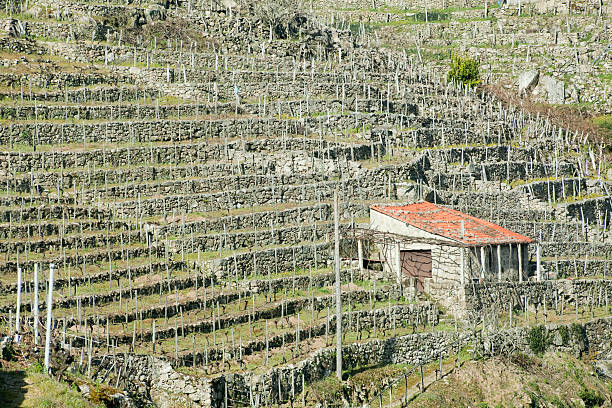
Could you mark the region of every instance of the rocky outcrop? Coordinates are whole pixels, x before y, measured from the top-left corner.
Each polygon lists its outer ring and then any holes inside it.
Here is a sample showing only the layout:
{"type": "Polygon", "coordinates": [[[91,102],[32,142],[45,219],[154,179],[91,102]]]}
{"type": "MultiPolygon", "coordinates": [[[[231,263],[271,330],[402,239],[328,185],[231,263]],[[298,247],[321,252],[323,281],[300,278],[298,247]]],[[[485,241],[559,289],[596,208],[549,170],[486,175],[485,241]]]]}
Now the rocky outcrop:
{"type": "Polygon", "coordinates": [[[538,82],[539,78],[539,71],[535,70],[531,70],[523,73],[519,76],[518,80],[519,94],[529,93],[538,82]]]}
{"type": "Polygon", "coordinates": [[[532,70],[523,73],[519,76],[517,82],[518,90],[520,95],[533,95],[541,98],[550,104],[564,104],[566,100],[566,90],[564,82],[549,75],[540,75],[539,70],[532,70]]]}
{"type": "Polygon", "coordinates": [[[0,31],[9,36],[10,37],[19,37],[26,36],[28,33],[27,27],[27,23],[21,21],[16,19],[8,18],[10,19],[4,19],[1,23],[2,27],[0,31]]]}
{"type": "Polygon", "coordinates": [[[12,345],[12,337],[8,336],[7,336],[0,338],[0,359],[5,360],[9,360],[13,357],[14,351],[12,345]]]}
{"type": "Polygon", "coordinates": [[[554,78],[550,76],[542,76],[537,85],[545,92],[548,103],[553,104],[561,104],[565,103],[565,86],[563,82],[554,78]]]}

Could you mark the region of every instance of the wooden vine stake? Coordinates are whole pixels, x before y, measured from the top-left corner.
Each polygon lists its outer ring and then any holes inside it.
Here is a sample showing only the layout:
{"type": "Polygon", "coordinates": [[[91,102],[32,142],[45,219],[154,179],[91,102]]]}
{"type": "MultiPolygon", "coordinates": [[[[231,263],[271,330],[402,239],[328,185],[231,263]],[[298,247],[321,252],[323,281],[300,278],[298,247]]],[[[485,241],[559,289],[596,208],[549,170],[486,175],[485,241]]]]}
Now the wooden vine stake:
{"type": "Polygon", "coordinates": [[[336,375],[338,380],[342,381],[342,315],[341,292],[340,269],[339,240],[339,225],[338,202],[338,193],[336,189],[334,193],[334,228],[335,244],[334,249],[335,271],[336,304],[336,375]]]}
{"type": "Polygon", "coordinates": [[[54,273],[55,265],[50,263],[50,269],[49,280],[46,305],[47,313],[46,327],[45,348],[45,356],[44,360],[45,368],[45,373],[49,374],[50,370],[49,364],[50,358],[50,351],[51,329],[52,310],[53,292],[53,285],[54,273]]]}
{"type": "Polygon", "coordinates": [[[16,324],[15,325],[15,342],[19,343],[20,325],[20,313],[21,295],[22,275],[22,271],[19,266],[17,269],[18,274],[17,278],[17,298],[15,320],[16,324]]]}
{"type": "Polygon", "coordinates": [[[38,345],[39,340],[38,323],[39,312],[38,297],[39,296],[38,291],[39,290],[38,285],[38,267],[40,266],[36,263],[34,266],[34,300],[33,298],[34,306],[34,345],[38,345]]]}

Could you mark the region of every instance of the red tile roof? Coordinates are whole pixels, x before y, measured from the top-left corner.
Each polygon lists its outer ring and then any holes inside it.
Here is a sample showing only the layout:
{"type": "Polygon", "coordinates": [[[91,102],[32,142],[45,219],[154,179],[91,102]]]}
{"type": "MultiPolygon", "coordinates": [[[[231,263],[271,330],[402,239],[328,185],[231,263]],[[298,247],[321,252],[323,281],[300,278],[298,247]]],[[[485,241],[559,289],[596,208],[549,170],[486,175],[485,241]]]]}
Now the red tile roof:
{"type": "Polygon", "coordinates": [[[532,239],[506,229],[498,225],[443,206],[427,202],[420,202],[414,204],[399,206],[370,206],[371,209],[390,216],[422,230],[466,244],[477,246],[503,244],[532,243],[532,239]],[[462,237],[462,221],[464,233],[462,237]]]}

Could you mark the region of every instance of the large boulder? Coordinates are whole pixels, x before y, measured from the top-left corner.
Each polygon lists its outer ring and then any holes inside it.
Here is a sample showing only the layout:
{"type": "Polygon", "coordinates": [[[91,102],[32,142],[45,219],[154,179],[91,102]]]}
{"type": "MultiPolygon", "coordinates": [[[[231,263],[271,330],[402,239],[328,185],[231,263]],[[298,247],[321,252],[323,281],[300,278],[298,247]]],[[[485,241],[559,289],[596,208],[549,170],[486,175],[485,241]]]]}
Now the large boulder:
{"type": "Polygon", "coordinates": [[[0,359],[5,360],[10,360],[12,359],[14,354],[14,350],[12,344],[12,338],[9,336],[4,337],[0,338],[0,359]]]}
{"type": "Polygon", "coordinates": [[[138,28],[146,24],[147,22],[147,18],[142,10],[135,10],[128,19],[127,27],[132,28],[138,28]]]}
{"type": "Polygon", "coordinates": [[[27,22],[22,22],[16,19],[9,18],[4,20],[1,22],[2,26],[2,31],[10,37],[19,37],[27,35],[27,22]]]}
{"type": "Polygon", "coordinates": [[[155,21],[165,20],[167,16],[166,8],[161,5],[153,5],[144,11],[147,23],[151,23],[155,21]]]}
{"type": "Polygon", "coordinates": [[[551,104],[563,104],[565,101],[565,87],[564,82],[561,81],[549,76],[542,76],[539,81],[538,85],[546,94],[547,98],[547,102],[551,104]]]}
{"type": "Polygon", "coordinates": [[[221,4],[224,8],[228,10],[230,9],[234,10],[238,10],[239,9],[239,5],[236,1],[232,0],[222,0],[221,3],[221,4]]]}
{"type": "Polygon", "coordinates": [[[530,93],[533,88],[538,84],[539,76],[539,71],[535,70],[530,70],[532,71],[527,71],[522,73],[518,78],[518,82],[519,94],[530,93]]]}
{"type": "Polygon", "coordinates": [[[598,375],[605,377],[608,379],[612,380],[612,360],[599,360],[594,364],[595,368],[598,375]]]}

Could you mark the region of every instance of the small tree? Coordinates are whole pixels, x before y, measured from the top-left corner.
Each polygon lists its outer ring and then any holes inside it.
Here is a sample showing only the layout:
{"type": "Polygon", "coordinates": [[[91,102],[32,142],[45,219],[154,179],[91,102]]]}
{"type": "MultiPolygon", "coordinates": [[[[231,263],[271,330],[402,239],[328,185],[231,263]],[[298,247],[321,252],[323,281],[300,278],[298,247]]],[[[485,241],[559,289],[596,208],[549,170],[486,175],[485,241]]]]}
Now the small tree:
{"type": "Polygon", "coordinates": [[[481,83],[479,68],[479,62],[472,58],[466,55],[461,55],[454,53],[451,56],[450,69],[446,78],[450,81],[455,81],[474,87],[481,83]]]}

